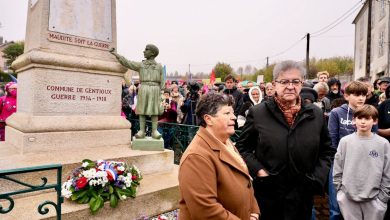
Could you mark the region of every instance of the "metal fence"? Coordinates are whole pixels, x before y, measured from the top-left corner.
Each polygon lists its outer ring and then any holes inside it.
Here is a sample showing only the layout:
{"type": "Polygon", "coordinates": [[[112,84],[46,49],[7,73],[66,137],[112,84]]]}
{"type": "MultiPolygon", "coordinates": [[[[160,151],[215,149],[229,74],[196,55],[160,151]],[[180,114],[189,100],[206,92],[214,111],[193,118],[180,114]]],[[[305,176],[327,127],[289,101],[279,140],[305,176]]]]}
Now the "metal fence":
{"type": "MultiPolygon", "coordinates": [[[[199,128],[199,126],[181,124],[175,123],[159,122],[158,127],[159,132],[161,133],[164,140],[164,147],[173,150],[175,153],[175,164],[179,164],[181,156],[188,146],[192,140],[199,128]]],[[[139,131],[139,120],[134,119],[130,119],[132,126],[132,135],[139,131]]],[[[241,130],[236,130],[235,134],[231,136],[231,141],[236,142],[241,134],[241,130]]],[[[146,121],[146,131],[147,135],[151,135],[151,121],[146,121]]]]}
{"type": "Polygon", "coordinates": [[[6,209],[0,203],[0,220],[2,215],[11,212],[14,207],[15,203],[14,199],[11,197],[20,194],[31,193],[29,192],[40,191],[50,189],[54,189],[57,193],[57,199],[56,203],[52,201],[44,201],[37,207],[37,211],[42,215],[48,214],[49,210],[46,206],[50,205],[54,206],[57,216],[57,220],[61,220],[61,205],[63,202],[63,198],[61,195],[61,185],[62,165],[58,164],[51,165],[39,166],[31,167],[14,169],[4,170],[0,170],[0,178],[26,187],[28,188],[16,191],[7,192],[0,194],[0,200],[4,200],[8,201],[9,205],[6,209]],[[33,185],[21,181],[11,177],[11,175],[29,173],[44,171],[48,170],[57,170],[57,178],[56,183],[52,184],[47,184],[48,181],[46,177],[41,177],[42,183],[41,185],[33,185]]]}

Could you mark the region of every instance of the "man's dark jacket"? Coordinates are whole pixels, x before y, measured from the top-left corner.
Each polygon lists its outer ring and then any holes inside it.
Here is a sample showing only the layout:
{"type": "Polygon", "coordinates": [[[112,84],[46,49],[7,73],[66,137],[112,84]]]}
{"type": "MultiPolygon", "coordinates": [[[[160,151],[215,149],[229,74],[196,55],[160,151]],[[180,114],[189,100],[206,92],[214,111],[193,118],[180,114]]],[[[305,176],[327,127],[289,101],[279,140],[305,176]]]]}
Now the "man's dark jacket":
{"type": "Polygon", "coordinates": [[[308,104],[302,105],[301,109],[298,113],[291,128],[286,121],[282,112],[275,102],[273,98],[267,101],[253,107],[249,111],[239,140],[236,145],[247,164],[251,175],[256,178],[257,172],[261,169],[265,169],[271,177],[283,173],[282,179],[307,182],[313,184],[313,190],[317,193],[322,193],[328,176],[331,162],[336,151],[330,147],[331,143],[323,113],[320,109],[312,104],[308,104]]]}
{"type": "Polygon", "coordinates": [[[227,95],[232,95],[234,99],[234,103],[233,107],[235,116],[238,116],[242,107],[244,100],[243,102],[244,96],[245,95],[241,92],[235,87],[232,88],[234,89],[226,89],[222,92],[227,95]]]}

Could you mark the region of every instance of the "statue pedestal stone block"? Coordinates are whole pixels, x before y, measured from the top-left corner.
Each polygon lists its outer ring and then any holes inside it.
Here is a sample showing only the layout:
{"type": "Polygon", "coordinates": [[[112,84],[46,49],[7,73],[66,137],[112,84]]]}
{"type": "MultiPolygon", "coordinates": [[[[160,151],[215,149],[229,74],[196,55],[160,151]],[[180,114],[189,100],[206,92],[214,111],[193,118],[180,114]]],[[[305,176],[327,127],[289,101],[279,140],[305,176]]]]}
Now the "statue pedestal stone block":
{"type": "Polygon", "coordinates": [[[96,147],[115,145],[131,145],[130,123],[125,119],[121,117],[121,82],[126,71],[109,52],[110,48],[116,47],[116,13],[114,0],[106,0],[96,1],[88,0],[84,2],[59,0],[54,1],[46,0],[30,1],[29,5],[24,53],[11,65],[18,75],[18,87],[17,112],[7,119],[6,136],[7,143],[16,147],[22,152],[44,152],[56,150],[69,150],[77,146],[96,147]]]}
{"type": "Polygon", "coordinates": [[[138,139],[134,137],[132,144],[132,149],[135,150],[154,151],[164,151],[164,142],[163,138],[158,139],[154,139],[150,137],[146,137],[141,139],[138,139]]]}
{"type": "MultiPolygon", "coordinates": [[[[125,161],[138,167],[145,174],[135,200],[129,199],[120,203],[117,209],[112,209],[107,203],[98,215],[92,215],[87,204],[82,205],[66,200],[62,207],[62,219],[138,219],[144,216],[152,216],[177,208],[179,194],[177,173],[179,168],[173,164],[173,151],[164,151],[163,140],[135,140],[141,144],[135,147],[141,151],[137,151],[130,149],[131,143],[130,122],[121,116],[121,99],[123,74],[127,71],[108,50],[116,47],[116,15],[115,0],[41,0],[37,1],[29,0],[24,54],[18,57],[12,65],[18,75],[18,87],[17,112],[6,120],[6,141],[0,144],[0,170],[62,163],[62,181],[66,181],[67,176],[78,166],[83,159],[125,161]],[[160,150],[158,151],[143,151],[141,150],[160,150]]],[[[35,193],[18,195],[15,208],[11,213],[1,217],[1,219],[55,219],[54,207],[50,206],[51,212],[43,216],[38,213],[35,205],[56,194],[55,192],[40,191],[35,193]]],[[[41,183],[43,176],[48,176],[49,183],[56,179],[55,174],[30,173],[16,176],[30,184],[41,183]]],[[[0,190],[15,189],[15,184],[0,179],[0,190]]]]}

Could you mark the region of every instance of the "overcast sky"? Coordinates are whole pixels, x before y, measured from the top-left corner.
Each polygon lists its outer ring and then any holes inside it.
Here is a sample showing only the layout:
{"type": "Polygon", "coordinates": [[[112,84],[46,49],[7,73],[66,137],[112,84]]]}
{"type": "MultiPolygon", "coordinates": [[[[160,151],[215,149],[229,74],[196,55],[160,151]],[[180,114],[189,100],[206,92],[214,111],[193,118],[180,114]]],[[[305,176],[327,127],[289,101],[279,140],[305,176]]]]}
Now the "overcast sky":
{"type": "MultiPolygon", "coordinates": [[[[271,56],[270,63],[288,59],[301,60],[305,59],[306,39],[299,41],[305,34],[318,32],[316,37],[311,38],[310,57],[323,58],[335,56],[353,56],[354,32],[353,20],[362,5],[362,1],[354,0],[281,0],[277,1],[269,0],[198,0],[194,1],[182,0],[146,1],[124,0],[117,0],[117,21],[118,43],[117,48],[118,52],[131,60],[139,61],[143,59],[142,52],[146,44],[153,43],[159,47],[160,53],[156,60],[161,63],[167,65],[167,73],[178,71],[182,74],[189,70],[187,65],[191,64],[191,72],[209,72],[218,61],[229,63],[235,69],[249,64],[258,68],[265,67],[267,56],[271,56]],[[336,26],[335,20],[348,11],[352,13],[336,26]],[[325,34],[318,31],[333,23],[325,34]],[[289,51],[283,52],[294,45],[289,51]]],[[[0,0],[0,24],[1,22],[0,35],[6,40],[23,40],[25,36],[27,8],[28,0],[0,0]]]]}

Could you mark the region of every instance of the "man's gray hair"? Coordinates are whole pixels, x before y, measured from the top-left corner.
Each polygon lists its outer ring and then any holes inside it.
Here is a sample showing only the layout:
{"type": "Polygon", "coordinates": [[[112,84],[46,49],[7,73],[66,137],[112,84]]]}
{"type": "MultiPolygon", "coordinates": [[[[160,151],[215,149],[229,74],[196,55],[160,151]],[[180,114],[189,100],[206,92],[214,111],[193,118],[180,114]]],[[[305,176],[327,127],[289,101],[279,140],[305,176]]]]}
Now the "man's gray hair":
{"type": "Polygon", "coordinates": [[[313,88],[317,93],[322,89],[325,90],[326,93],[330,92],[329,91],[329,85],[328,87],[327,83],[323,82],[318,82],[320,83],[315,84],[313,88]]]}
{"type": "Polygon", "coordinates": [[[273,70],[273,79],[276,80],[282,72],[284,72],[293,69],[297,69],[301,74],[302,79],[304,79],[306,75],[306,70],[300,62],[293,61],[291,60],[286,60],[288,61],[284,61],[277,64],[276,65],[273,70]]]}

